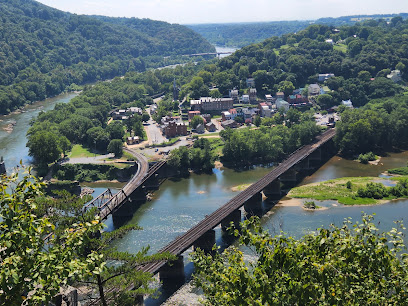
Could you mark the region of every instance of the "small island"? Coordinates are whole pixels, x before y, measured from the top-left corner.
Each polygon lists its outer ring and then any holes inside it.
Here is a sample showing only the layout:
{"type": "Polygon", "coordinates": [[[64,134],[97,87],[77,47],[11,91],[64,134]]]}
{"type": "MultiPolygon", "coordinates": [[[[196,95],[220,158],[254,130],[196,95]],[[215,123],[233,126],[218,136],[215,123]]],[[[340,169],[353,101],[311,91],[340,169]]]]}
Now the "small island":
{"type": "Polygon", "coordinates": [[[295,198],[303,198],[321,201],[328,200],[336,200],[338,203],[346,205],[364,205],[381,204],[388,200],[403,198],[408,198],[408,176],[396,176],[391,178],[367,177],[347,177],[330,180],[322,182],[314,183],[294,188],[288,193],[288,197],[295,198]],[[389,185],[396,185],[394,186],[387,187],[382,182],[389,182],[389,185]]]}

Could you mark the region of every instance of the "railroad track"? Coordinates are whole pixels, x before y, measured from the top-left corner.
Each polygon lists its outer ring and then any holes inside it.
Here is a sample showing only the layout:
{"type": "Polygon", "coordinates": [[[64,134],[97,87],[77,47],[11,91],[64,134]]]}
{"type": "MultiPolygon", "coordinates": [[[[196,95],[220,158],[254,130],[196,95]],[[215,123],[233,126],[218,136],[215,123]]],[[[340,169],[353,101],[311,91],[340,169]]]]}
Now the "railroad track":
{"type": "MultiPolygon", "coordinates": [[[[203,234],[217,226],[225,218],[235,210],[243,206],[245,202],[258,193],[280,176],[295,165],[308,157],[308,156],[334,137],[335,133],[335,129],[330,129],[317,137],[315,142],[311,144],[302,147],[290,154],[287,159],[280,164],[258,181],[236,196],[224,205],[206,217],[196,225],[183,234],[179,236],[158,252],[159,253],[168,252],[174,255],[179,255],[193,245],[203,234]]],[[[165,265],[167,261],[159,261],[161,262],[152,263],[145,265],[140,269],[145,272],[157,273],[159,269],[165,265]]]]}

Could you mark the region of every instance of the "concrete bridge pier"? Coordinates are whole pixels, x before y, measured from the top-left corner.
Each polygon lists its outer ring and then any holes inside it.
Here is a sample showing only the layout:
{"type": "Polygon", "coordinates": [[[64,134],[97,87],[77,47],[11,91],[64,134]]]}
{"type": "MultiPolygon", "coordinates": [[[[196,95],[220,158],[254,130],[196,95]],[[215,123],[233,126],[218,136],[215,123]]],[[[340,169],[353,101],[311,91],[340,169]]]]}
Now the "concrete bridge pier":
{"type": "Polygon", "coordinates": [[[297,171],[293,168],[292,168],[288,170],[279,177],[279,180],[283,183],[288,186],[292,186],[296,185],[297,181],[297,171]]]}
{"type": "Polygon", "coordinates": [[[309,158],[306,158],[304,159],[295,165],[295,170],[300,171],[307,171],[311,169],[310,167],[309,158]]]}
{"type": "Polygon", "coordinates": [[[176,260],[169,262],[166,263],[159,271],[159,276],[160,280],[164,283],[168,283],[173,281],[175,280],[179,280],[183,279],[184,281],[185,274],[184,269],[184,265],[183,256],[179,255],[176,260]]]}
{"type": "Polygon", "coordinates": [[[151,190],[157,190],[160,186],[159,175],[160,174],[156,173],[146,180],[146,181],[143,185],[144,188],[151,190]]]}
{"type": "Polygon", "coordinates": [[[203,235],[194,242],[193,247],[194,250],[197,250],[198,248],[202,250],[206,253],[212,253],[213,251],[212,249],[215,243],[215,231],[212,229],[203,234],[203,235]]]}
{"type": "Polygon", "coordinates": [[[322,160],[322,151],[320,147],[317,149],[308,156],[310,166],[315,167],[319,166],[322,160]]]}
{"type": "Polygon", "coordinates": [[[229,228],[231,224],[232,221],[235,227],[235,228],[239,228],[239,227],[241,220],[241,212],[238,208],[237,210],[235,210],[225,218],[221,221],[221,227],[223,231],[223,232],[227,232],[227,228],[229,228]]]}
{"type": "Polygon", "coordinates": [[[121,226],[127,221],[131,219],[139,206],[136,201],[126,201],[122,206],[112,213],[112,219],[115,226],[117,228],[121,226]]]}
{"type": "Polygon", "coordinates": [[[131,195],[130,193],[130,198],[132,202],[138,202],[138,201],[142,202],[146,201],[146,192],[145,188],[141,187],[138,187],[131,195]]]}
{"type": "Polygon", "coordinates": [[[263,194],[270,200],[275,199],[279,199],[281,196],[281,183],[279,179],[277,179],[273,181],[267,186],[263,189],[263,194]]]}
{"type": "Polygon", "coordinates": [[[247,213],[254,213],[262,211],[262,193],[257,193],[251,198],[247,200],[244,204],[244,208],[247,213]]]}

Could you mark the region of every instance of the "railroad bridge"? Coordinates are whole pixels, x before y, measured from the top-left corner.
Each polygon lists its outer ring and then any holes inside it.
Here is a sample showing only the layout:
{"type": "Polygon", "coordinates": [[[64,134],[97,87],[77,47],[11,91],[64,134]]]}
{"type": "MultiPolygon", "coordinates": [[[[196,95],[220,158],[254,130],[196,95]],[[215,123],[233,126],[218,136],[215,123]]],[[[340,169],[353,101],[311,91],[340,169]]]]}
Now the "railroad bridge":
{"type": "Polygon", "coordinates": [[[262,203],[263,195],[271,199],[276,199],[281,197],[281,187],[284,183],[288,186],[296,184],[299,174],[303,171],[309,171],[319,165],[323,159],[331,157],[335,154],[331,141],[335,134],[335,129],[330,129],[325,132],[316,138],[312,144],[306,145],[293,152],[288,158],[278,165],[265,176],[245,190],[240,193],[210,215],[206,216],[204,219],[181,236],[179,236],[158,252],[168,252],[177,256],[177,260],[170,263],[163,261],[147,264],[141,268],[142,271],[149,272],[154,274],[159,273],[161,281],[171,280],[175,278],[184,278],[184,266],[182,254],[193,245],[194,249],[198,248],[210,253],[215,242],[215,233],[214,228],[220,225],[224,232],[232,221],[237,226],[241,221],[241,209],[242,205],[247,213],[251,213],[256,212],[262,209],[262,203]]]}
{"type": "Polygon", "coordinates": [[[121,224],[126,220],[130,219],[141,203],[146,201],[147,190],[154,190],[159,188],[160,181],[168,176],[166,164],[166,161],[162,160],[149,166],[147,160],[140,154],[128,149],[125,150],[137,157],[139,166],[138,171],[121,190],[114,194],[108,189],[90,202],[84,207],[85,211],[97,207],[98,215],[102,221],[112,214],[113,222],[121,224]]]}

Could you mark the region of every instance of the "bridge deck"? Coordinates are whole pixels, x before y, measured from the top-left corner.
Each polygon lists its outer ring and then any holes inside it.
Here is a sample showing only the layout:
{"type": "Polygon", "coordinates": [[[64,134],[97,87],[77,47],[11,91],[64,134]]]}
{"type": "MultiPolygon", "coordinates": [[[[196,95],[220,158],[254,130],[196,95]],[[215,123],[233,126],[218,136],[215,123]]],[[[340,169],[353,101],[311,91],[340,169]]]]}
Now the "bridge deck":
{"type": "MultiPolygon", "coordinates": [[[[334,137],[335,133],[335,129],[331,129],[318,136],[314,143],[304,146],[291,154],[287,159],[258,181],[242,192],[233,198],[231,200],[201,221],[185,233],[175,239],[158,252],[168,252],[174,255],[179,255],[181,254],[194,244],[195,241],[200,238],[203,234],[219,225],[221,221],[234,211],[238,209],[244,205],[244,203],[256,194],[260,192],[267,186],[292,167],[307,157],[321,146],[334,137]]],[[[145,265],[140,269],[146,272],[157,273],[161,267],[165,265],[167,261],[162,261],[145,265]]]]}

